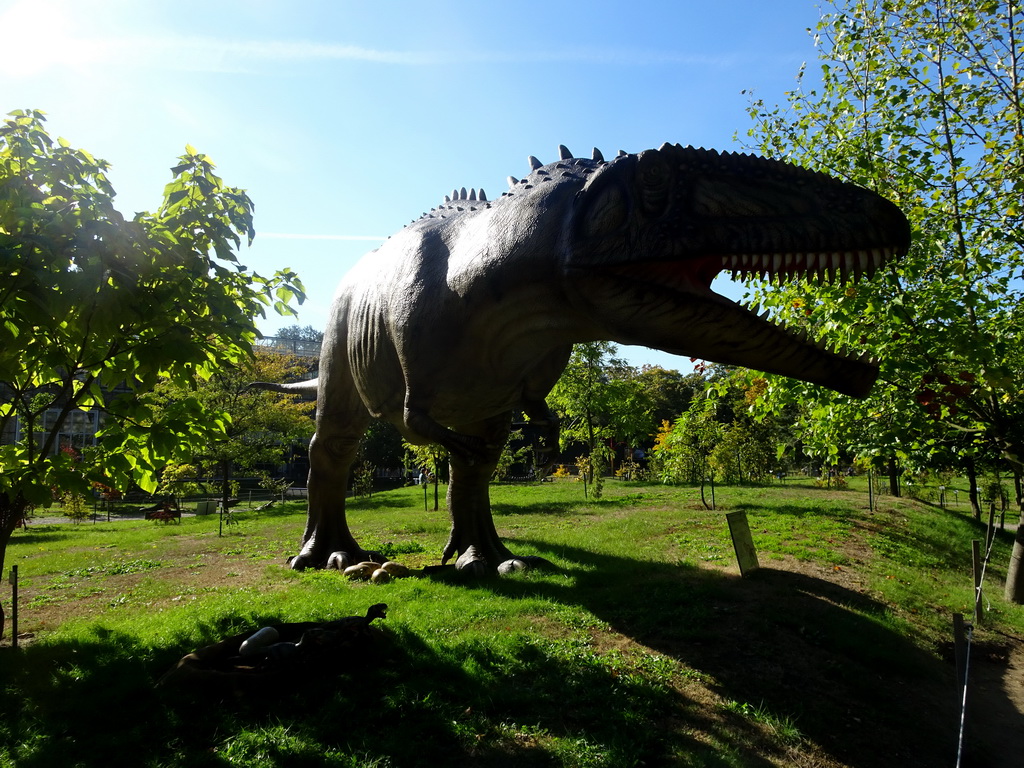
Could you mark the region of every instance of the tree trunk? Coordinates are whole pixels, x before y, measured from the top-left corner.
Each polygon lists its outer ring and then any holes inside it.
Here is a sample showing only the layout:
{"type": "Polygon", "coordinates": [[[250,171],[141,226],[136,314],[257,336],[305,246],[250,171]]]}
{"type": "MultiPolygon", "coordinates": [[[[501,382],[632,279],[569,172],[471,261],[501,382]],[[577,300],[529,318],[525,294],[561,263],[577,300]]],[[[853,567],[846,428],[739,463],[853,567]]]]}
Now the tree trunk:
{"type": "Polygon", "coordinates": [[[1004,596],[1007,601],[1018,604],[1024,603],[1024,526],[1018,525],[1010,560],[1008,566],[1004,596]]]}
{"type": "Polygon", "coordinates": [[[223,514],[227,512],[229,508],[230,490],[230,473],[231,463],[228,459],[221,462],[222,477],[223,479],[221,493],[222,497],[221,501],[223,514]]]}
{"type": "Polygon", "coordinates": [[[965,468],[969,483],[969,498],[973,513],[976,521],[981,521],[981,511],[978,488],[976,466],[973,457],[968,457],[965,468]]]}
{"type": "Polygon", "coordinates": [[[888,466],[890,493],[893,497],[901,497],[897,461],[895,455],[889,458],[888,466]]]}
{"type": "Polygon", "coordinates": [[[1015,499],[1018,514],[1024,515],[1024,493],[1022,493],[1022,474],[1019,468],[1014,467],[1013,472],[1014,477],[1015,499]]]}
{"type": "MultiPolygon", "coordinates": [[[[3,578],[6,548],[19,521],[23,520],[28,504],[19,496],[12,501],[7,494],[0,494],[0,582],[3,578]]],[[[6,615],[2,603],[0,603],[0,640],[4,635],[5,631],[6,615]]]]}
{"type": "Polygon", "coordinates": [[[1004,596],[1007,601],[1018,604],[1024,603],[1024,507],[1022,507],[1021,490],[1021,480],[1022,468],[1019,461],[1010,461],[1014,474],[1014,479],[1019,517],[1018,524],[1010,559],[1007,570],[1007,575],[1004,596]]]}

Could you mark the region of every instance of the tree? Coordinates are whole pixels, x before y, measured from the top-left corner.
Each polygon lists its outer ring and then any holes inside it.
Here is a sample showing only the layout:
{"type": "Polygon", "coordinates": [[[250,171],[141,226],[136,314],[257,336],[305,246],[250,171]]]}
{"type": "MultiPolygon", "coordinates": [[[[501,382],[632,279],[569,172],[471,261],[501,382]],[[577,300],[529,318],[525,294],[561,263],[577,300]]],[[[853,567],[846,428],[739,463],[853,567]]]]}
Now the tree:
{"type": "Polygon", "coordinates": [[[210,466],[221,481],[222,508],[226,510],[232,491],[232,472],[237,469],[253,471],[264,464],[279,464],[293,444],[308,441],[314,430],[312,415],[316,403],[302,400],[300,396],[254,389],[249,386],[254,381],[283,383],[304,376],[307,368],[305,360],[294,356],[256,348],[252,357],[243,359],[239,365],[226,365],[213,371],[209,378],[196,380],[185,386],[168,379],[159,383],[151,394],[143,396],[158,420],[162,409],[175,406],[179,400],[191,397],[206,411],[226,415],[224,430],[213,437],[189,460],[192,465],[210,466]]]}
{"type": "Polygon", "coordinates": [[[302,326],[296,324],[282,328],[275,334],[276,338],[307,342],[322,343],[324,334],[323,331],[310,325],[302,326]]]}
{"type": "Polygon", "coordinates": [[[403,441],[403,446],[411,458],[415,466],[421,471],[427,471],[432,475],[434,484],[434,511],[439,510],[439,485],[441,478],[441,470],[447,464],[449,455],[447,449],[436,443],[430,443],[417,445],[403,441]]]}
{"type": "Polygon", "coordinates": [[[694,372],[685,375],[674,369],[668,369],[658,366],[644,366],[636,376],[637,382],[651,403],[651,422],[656,425],[666,421],[672,421],[687,409],[696,393],[703,392],[705,384],[704,378],[700,373],[694,372]]]}
{"type": "Polygon", "coordinates": [[[647,438],[653,430],[651,415],[652,402],[635,370],[623,361],[614,357],[617,348],[607,340],[575,344],[568,365],[548,397],[548,401],[561,419],[561,440],[563,448],[574,443],[585,445],[592,463],[595,479],[594,496],[601,497],[600,478],[614,455],[609,443],[620,439],[632,446],[647,438]]]}
{"type": "MultiPolygon", "coordinates": [[[[867,350],[881,361],[881,379],[870,399],[858,403],[794,383],[772,378],[765,401],[775,406],[795,399],[812,401],[813,423],[805,438],[825,450],[847,441],[861,453],[898,457],[932,444],[968,441],[967,452],[998,452],[1019,471],[1024,454],[1024,397],[1018,383],[1024,374],[1022,304],[1024,297],[1024,225],[1021,202],[1024,186],[1024,117],[1021,101],[1022,6],[1016,2],[952,0],[833,0],[831,13],[823,14],[815,38],[822,64],[820,87],[801,85],[788,95],[788,109],[752,103],[754,146],[765,154],[785,156],[875,189],[898,203],[912,222],[916,240],[909,256],[871,283],[827,286],[805,281],[754,293],[777,317],[830,342],[867,350]]],[[[1024,599],[1024,533],[1019,533],[1008,578],[1007,598],[1024,599]]]]}
{"type": "Polygon", "coordinates": [[[711,456],[717,445],[721,442],[724,429],[722,424],[716,420],[716,397],[695,397],[687,410],[677,418],[674,424],[664,423],[652,450],[654,467],[664,482],[674,483],[687,482],[700,485],[702,503],[707,508],[711,508],[705,497],[705,484],[711,475],[711,456]]]}
{"type": "Polygon", "coordinates": [[[160,468],[220,434],[227,420],[222,413],[207,412],[195,397],[187,397],[156,414],[138,394],[150,391],[162,377],[184,387],[248,356],[258,335],[254,319],[272,305],[281,314],[292,314],[291,300],[302,300],[301,283],[289,270],[264,279],[239,263],[234,251],[254,236],[251,201],[244,191],[224,185],[209,158],[190,147],[175,166],[158,210],[126,219],[113,207],[114,192],[106,176],[107,163],[46,134],[41,111],[13,111],[0,129],[0,273],[5,277],[0,290],[0,433],[8,442],[0,447],[0,573],[7,542],[30,506],[51,501],[54,492],[86,493],[94,481],[125,490],[132,482],[152,491],[160,468]],[[65,424],[88,411],[101,414],[100,445],[78,455],[59,450],[65,424]]]}

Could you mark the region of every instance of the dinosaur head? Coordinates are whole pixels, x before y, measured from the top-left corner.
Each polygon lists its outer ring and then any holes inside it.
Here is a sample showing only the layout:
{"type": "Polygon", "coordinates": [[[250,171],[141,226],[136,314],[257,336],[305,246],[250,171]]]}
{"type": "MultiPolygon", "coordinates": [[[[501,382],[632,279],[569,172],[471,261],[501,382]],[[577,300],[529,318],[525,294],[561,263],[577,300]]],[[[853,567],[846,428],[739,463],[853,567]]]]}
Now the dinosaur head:
{"type": "Polygon", "coordinates": [[[710,290],[712,281],[723,270],[781,280],[813,274],[824,280],[860,280],[909,248],[910,225],[896,206],[871,191],[790,164],[753,156],[666,145],[634,155],[623,154],[609,163],[600,159],[575,161],[586,178],[576,195],[564,235],[563,264],[567,288],[578,307],[593,320],[598,337],[801,379],[856,396],[866,396],[878,373],[874,361],[830,350],[710,290]]]}

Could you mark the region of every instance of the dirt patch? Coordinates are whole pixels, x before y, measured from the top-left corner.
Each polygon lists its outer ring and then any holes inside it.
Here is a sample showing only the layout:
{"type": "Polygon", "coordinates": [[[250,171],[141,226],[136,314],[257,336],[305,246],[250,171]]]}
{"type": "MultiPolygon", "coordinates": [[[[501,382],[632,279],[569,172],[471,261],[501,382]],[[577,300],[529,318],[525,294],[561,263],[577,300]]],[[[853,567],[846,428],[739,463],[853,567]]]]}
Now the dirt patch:
{"type": "Polygon", "coordinates": [[[30,642],[37,633],[45,632],[70,620],[97,618],[119,609],[154,611],[194,599],[202,594],[225,589],[240,589],[258,586],[262,589],[284,588],[285,580],[268,579],[268,569],[273,569],[275,564],[265,559],[206,552],[170,557],[162,556],[158,566],[130,573],[85,575],[67,578],[34,580],[21,588],[19,594],[20,613],[19,630],[23,642],[30,642]]]}

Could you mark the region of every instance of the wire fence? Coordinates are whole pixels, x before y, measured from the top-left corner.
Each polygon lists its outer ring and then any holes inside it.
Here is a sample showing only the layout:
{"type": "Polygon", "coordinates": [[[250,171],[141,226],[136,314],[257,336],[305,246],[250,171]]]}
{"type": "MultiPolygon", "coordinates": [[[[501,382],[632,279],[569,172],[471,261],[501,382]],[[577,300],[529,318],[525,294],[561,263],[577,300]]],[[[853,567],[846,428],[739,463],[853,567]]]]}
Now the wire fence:
{"type": "Polygon", "coordinates": [[[995,539],[995,504],[991,504],[986,535],[984,557],[981,556],[981,541],[976,539],[972,543],[974,590],[974,623],[964,622],[961,614],[954,615],[954,642],[960,703],[958,741],[956,764],[957,768],[961,768],[963,761],[967,715],[970,664],[974,630],[975,626],[980,625],[984,609],[984,582],[995,539]]]}

